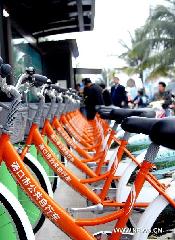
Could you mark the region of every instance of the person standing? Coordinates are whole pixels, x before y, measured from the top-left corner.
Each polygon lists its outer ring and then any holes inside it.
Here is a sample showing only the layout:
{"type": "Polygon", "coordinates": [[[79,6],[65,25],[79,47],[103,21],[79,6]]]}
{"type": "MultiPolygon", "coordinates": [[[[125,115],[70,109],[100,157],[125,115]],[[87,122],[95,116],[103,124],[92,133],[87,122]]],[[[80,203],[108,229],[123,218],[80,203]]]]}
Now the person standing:
{"type": "Polygon", "coordinates": [[[104,104],[102,92],[102,88],[98,85],[91,82],[90,78],[85,78],[84,81],[85,88],[84,89],[84,101],[86,108],[86,115],[88,120],[91,120],[95,118],[96,113],[95,106],[98,105],[102,105],[104,104]]]}
{"type": "Polygon", "coordinates": [[[163,101],[162,105],[162,109],[163,108],[165,112],[165,116],[167,117],[170,116],[170,111],[169,107],[172,103],[172,96],[171,92],[166,90],[166,84],[163,82],[159,82],[158,87],[158,92],[154,94],[153,101],[163,101]]]}
{"type": "Polygon", "coordinates": [[[149,98],[148,97],[145,93],[144,89],[140,89],[138,92],[138,95],[134,98],[133,102],[135,107],[142,108],[146,107],[147,106],[149,102],[149,98]]]}
{"type": "Polygon", "coordinates": [[[109,106],[112,105],[112,102],[110,93],[108,89],[107,89],[105,84],[103,83],[102,83],[99,85],[103,90],[102,89],[103,99],[105,106],[109,106]]]}
{"type": "Polygon", "coordinates": [[[119,84],[120,81],[118,77],[114,77],[113,80],[114,85],[111,88],[111,97],[113,105],[117,106],[118,107],[126,107],[127,105],[127,93],[126,95],[125,87],[119,84]]]}
{"type": "Polygon", "coordinates": [[[81,96],[80,85],[80,83],[77,83],[75,86],[75,90],[76,90],[78,95],[81,96]]]}
{"type": "Polygon", "coordinates": [[[158,92],[154,94],[153,101],[159,101],[163,100],[164,101],[162,105],[163,108],[166,109],[167,109],[172,102],[172,96],[171,92],[167,91],[166,90],[166,84],[163,82],[159,82],[158,88],[158,92]]]}

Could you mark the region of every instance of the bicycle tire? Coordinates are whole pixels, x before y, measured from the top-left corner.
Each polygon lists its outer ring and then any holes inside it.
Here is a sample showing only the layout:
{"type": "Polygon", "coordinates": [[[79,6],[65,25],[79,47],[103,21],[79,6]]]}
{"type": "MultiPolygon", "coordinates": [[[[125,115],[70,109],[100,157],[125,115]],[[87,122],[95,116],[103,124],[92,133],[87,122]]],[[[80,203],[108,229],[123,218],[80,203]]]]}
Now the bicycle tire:
{"type": "MultiPolygon", "coordinates": [[[[156,227],[157,230],[162,228],[162,232],[157,232],[157,236],[163,235],[167,232],[173,229],[174,229],[175,223],[174,219],[173,218],[174,216],[174,212],[175,210],[171,207],[169,203],[163,196],[159,195],[154,201],[150,203],[150,204],[143,213],[137,225],[138,229],[146,229],[151,230],[151,233],[148,231],[141,232],[141,231],[136,233],[133,239],[136,240],[142,239],[145,240],[148,238],[148,235],[152,234],[156,232],[152,232],[156,227]],[[168,225],[164,226],[165,221],[167,221],[168,225]],[[167,215],[168,217],[168,222],[167,219],[167,215]],[[173,223],[171,221],[173,219],[173,223]],[[164,220],[164,221],[161,220],[165,219],[164,220]]],[[[173,199],[175,199],[175,186],[170,186],[166,191],[167,194],[173,199]]]]}
{"type": "MultiPolygon", "coordinates": [[[[33,227],[33,232],[36,233],[37,233],[40,228],[41,228],[44,223],[46,218],[45,218],[44,214],[40,212],[40,211],[34,203],[32,203],[28,196],[23,192],[19,186],[19,192],[21,195],[20,199],[19,200],[21,203],[26,212],[33,227]],[[33,225],[33,217],[35,209],[38,213],[38,219],[36,219],[36,221],[33,225]],[[28,208],[28,204],[31,205],[30,206],[29,210],[28,208]],[[32,211],[31,212],[31,207],[34,210],[32,211]],[[28,201],[28,203],[27,202],[24,201],[28,201]],[[32,218],[32,222],[31,220],[32,218]]],[[[24,159],[25,166],[26,164],[35,175],[36,178],[40,185],[45,191],[47,193],[49,193],[47,185],[43,176],[39,169],[36,167],[34,163],[30,161],[26,156],[24,159]]]]}
{"type": "Polygon", "coordinates": [[[9,191],[7,187],[0,183],[0,203],[1,212],[0,217],[3,224],[1,225],[0,226],[0,231],[1,239],[20,240],[33,240],[36,238],[35,237],[33,233],[32,228],[29,221],[27,216],[21,205],[15,196],[9,191]]]}

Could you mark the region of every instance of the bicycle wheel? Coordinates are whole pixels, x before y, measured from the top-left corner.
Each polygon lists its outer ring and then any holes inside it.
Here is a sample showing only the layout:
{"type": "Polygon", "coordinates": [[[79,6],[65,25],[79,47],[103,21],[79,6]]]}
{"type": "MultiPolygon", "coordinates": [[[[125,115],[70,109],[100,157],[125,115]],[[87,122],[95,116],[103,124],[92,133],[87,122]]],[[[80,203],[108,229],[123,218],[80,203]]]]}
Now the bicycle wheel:
{"type": "Polygon", "coordinates": [[[58,175],[55,173],[53,177],[54,179],[52,183],[52,190],[55,194],[56,188],[57,190],[58,179],[58,175]]]}
{"type": "MultiPolygon", "coordinates": [[[[33,228],[34,233],[36,233],[42,226],[45,220],[45,216],[44,215],[40,210],[30,199],[20,187],[19,185],[18,187],[18,198],[21,204],[26,212],[30,222],[33,228]]],[[[29,158],[25,157],[24,162],[27,166],[32,175],[33,175],[40,185],[45,191],[45,192],[49,194],[49,196],[53,197],[53,192],[52,192],[49,180],[46,182],[45,178],[40,170],[31,160],[31,156],[29,160],[29,158]]],[[[29,157],[29,154],[26,155],[29,157]]],[[[46,176],[47,178],[47,173],[46,176]]]]}
{"type": "Polygon", "coordinates": [[[15,196],[1,183],[0,184],[0,239],[15,240],[34,240],[35,238],[34,234],[33,233],[32,228],[26,214],[21,205],[15,196]]]}
{"type": "MultiPolygon", "coordinates": [[[[33,156],[33,154],[36,150],[35,158],[37,158],[40,164],[41,164],[48,176],[52,187],[52,190],[54,193],[57,187],[57,185],[58,179],[57,174],[55,174],[53,170],[52,170],[48,164],[39,152],[38,153],[35,147],[36,146],[31,146],[33,147],[30,150],[30,151],[33,156]]],[[[48,141],[47,142],[47,138],[45,135],[44,139],[45,141],[56,155],[59,154],[58,151],[54,145],[48,141]]],[[[58,158],[59,159],[60,159],[59,155],[58,158]]]]}
{"type": "Polygon", "coordinates": [[[55,192],[57,185],[57,174],[55,174],[51,168],[50,168],[48,164],[44,159],[40,153],[38,153],[37,158],[39,162],[42,166],[47,174],[47,175],[49,178],[50,183],[52,187],[52,191],[55,192]]]}
{"type": "MultiPolygon", "coordinates": [[[[145,231],[140,231],[136,233],[133,239],[136,240],[141,240],[139,239],[145,240],[147,239],[149,235],[153,235],[154,237],[161,236],[168,232],[170,232],[174,229],[175,225],[174,215],[175,211],[169,204],[169,203],[163,196],[159,195],[149,205],[141,215],[137,224],[137,228],[142,229],[145,231]]],[[[169,186],[171,187],[167,188],[166,193],[173,199],[175,199],[175,186],[169,186]]]]}

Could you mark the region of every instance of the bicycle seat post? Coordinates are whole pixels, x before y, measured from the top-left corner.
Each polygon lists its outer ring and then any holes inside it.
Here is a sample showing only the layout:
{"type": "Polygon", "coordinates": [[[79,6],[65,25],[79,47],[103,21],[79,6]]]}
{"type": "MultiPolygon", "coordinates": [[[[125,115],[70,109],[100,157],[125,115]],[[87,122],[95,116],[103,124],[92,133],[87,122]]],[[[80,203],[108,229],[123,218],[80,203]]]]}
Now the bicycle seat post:
{"type": "Polygon", "coordinates": [[[113,126],[112,125],[112,130],[115,131],[117,131],[118,126],[119,125],[115,122],[113,126]]]}
{"type": "Polygon", "coordinates": [[[145,155],[145,159],[144,157],[145,160],[150,162],[153,163],[158,153],[160,146],[154,143],[151,143],[149,146],[147,151],[145,155]]]}

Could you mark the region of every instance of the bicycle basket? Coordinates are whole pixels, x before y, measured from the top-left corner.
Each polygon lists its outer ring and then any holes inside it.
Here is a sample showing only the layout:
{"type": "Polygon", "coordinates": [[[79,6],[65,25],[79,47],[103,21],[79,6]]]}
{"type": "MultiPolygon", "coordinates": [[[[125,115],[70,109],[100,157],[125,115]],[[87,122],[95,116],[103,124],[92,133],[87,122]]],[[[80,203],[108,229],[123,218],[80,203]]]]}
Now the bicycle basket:
{"type": "Polygon", "coordinates": [[[50,106],[51,103],[45,103],[44,108],[40,122],[40,126],[38,127],[43,128],[45,120],[47,116],[50,106]]]}
{"type": "MultiPolygon", "coordinates": [[[[10,138],[12,142],[12,143],[16,143],[20,142],[24,140],[24,137],[26,126],[28,115],[28,107],[25,105],[27,104],[21,104],[21,105],[14,120],[12,128],[10,129],[11,133],[10,134],[10,138]]],[[[7,117],[11,103],[12,102],[0,102],[0,106],[2,109],[0,113],[0,124],[3,125],[4,125],[7,118],[7,117]]],[[[2,130],[1,131],[2,133],[2,130]]]]}
{"type": "Polygon", "coordinates": [[[28,116],[26,125],[25,134],[27,136],[29,132],[31,127],[36,114],[38,109],[38,107],[37,103],[29,103],[28,106],[28,116]]]}

